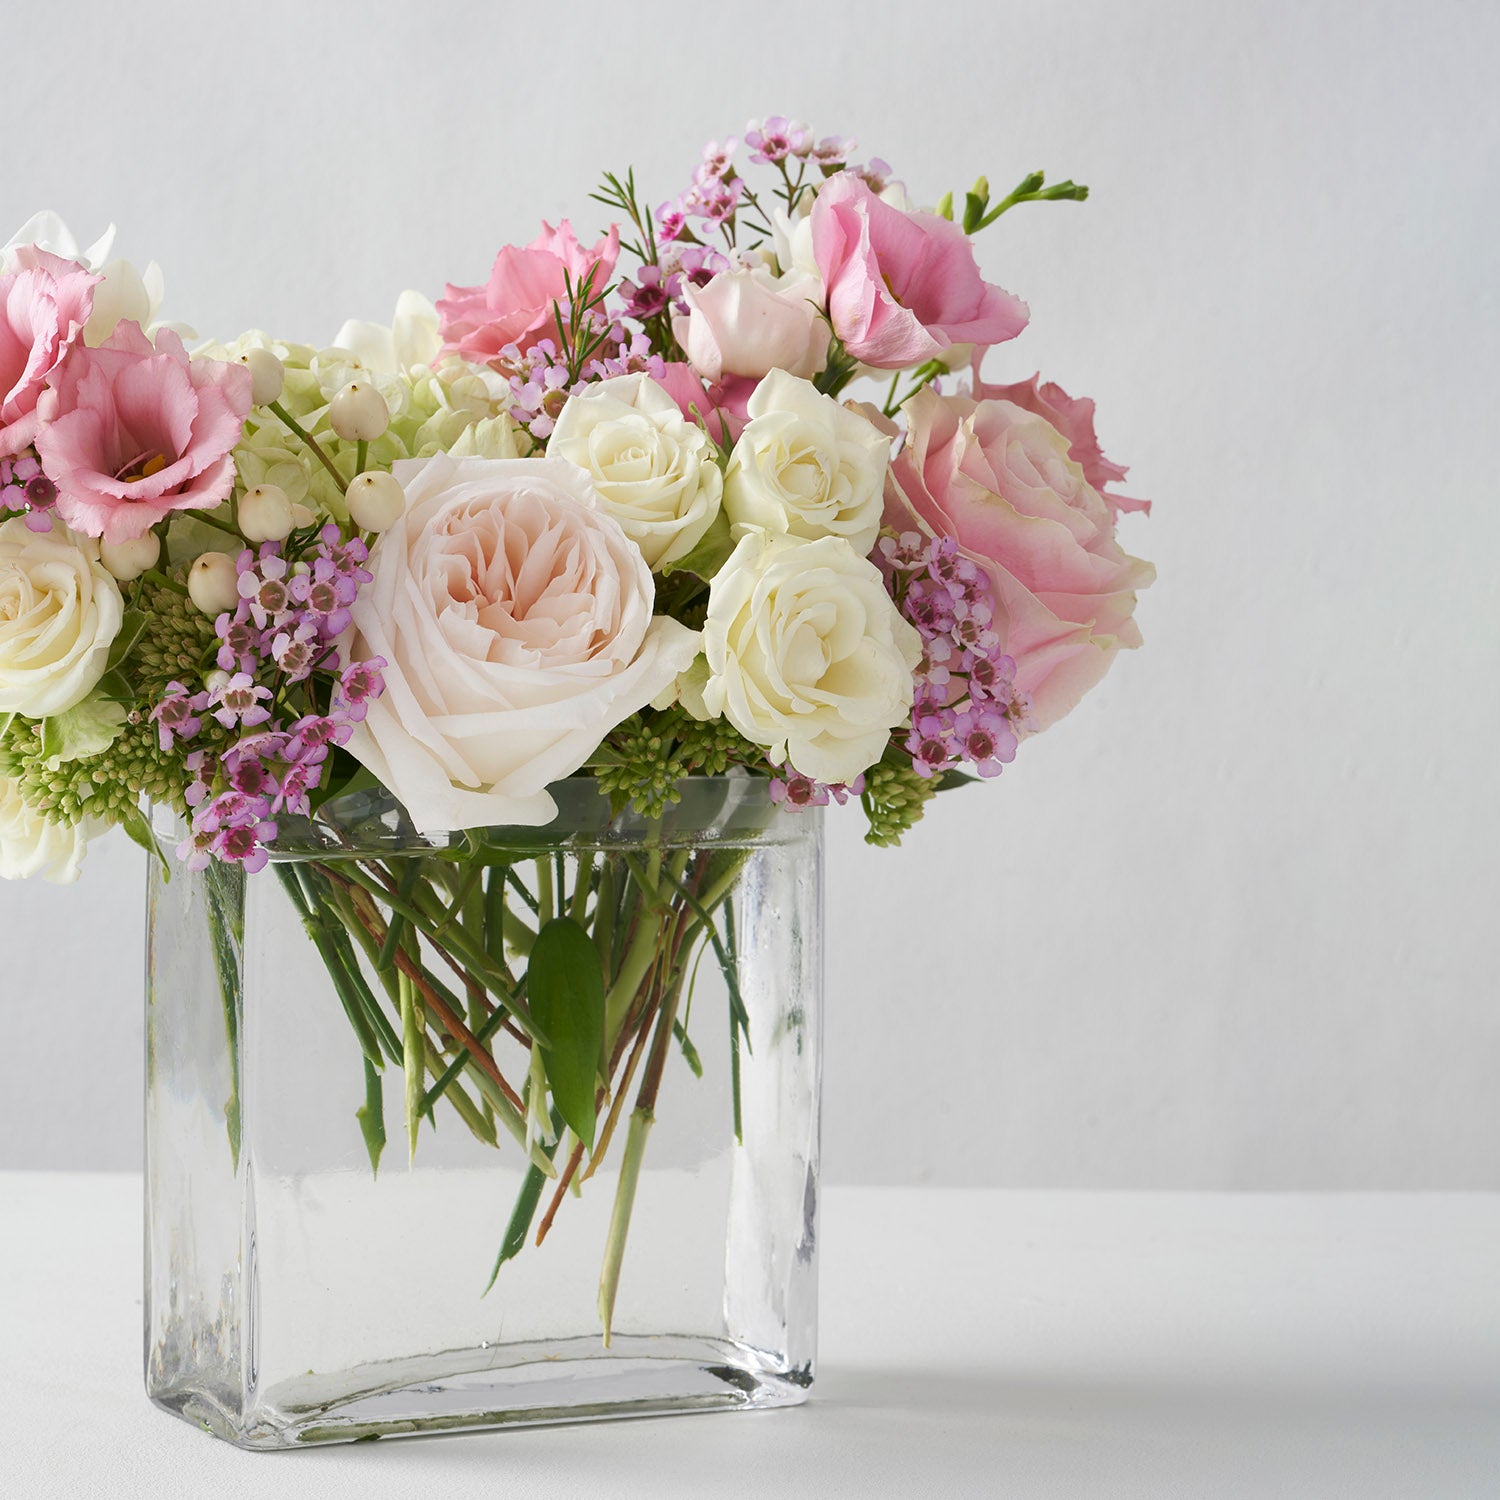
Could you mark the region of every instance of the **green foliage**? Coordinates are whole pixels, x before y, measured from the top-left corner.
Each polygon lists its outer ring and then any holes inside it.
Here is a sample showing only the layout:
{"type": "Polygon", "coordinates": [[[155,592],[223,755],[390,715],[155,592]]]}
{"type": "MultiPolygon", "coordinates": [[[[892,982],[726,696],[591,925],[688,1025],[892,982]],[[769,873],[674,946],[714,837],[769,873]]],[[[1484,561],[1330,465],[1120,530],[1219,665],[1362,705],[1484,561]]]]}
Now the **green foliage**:
{"type": "Polygon", "coordinates": [[[603,1061],[605,1010],[604,979],[599,955],[586,929],[571,917],[558,917],[541,927],[533,946],[527,971],[531,1012],[550,1039],[541,1054],[554,1105],[583,1145],[592,1147],[597,1123],[596,1094],[603,1061]]]}

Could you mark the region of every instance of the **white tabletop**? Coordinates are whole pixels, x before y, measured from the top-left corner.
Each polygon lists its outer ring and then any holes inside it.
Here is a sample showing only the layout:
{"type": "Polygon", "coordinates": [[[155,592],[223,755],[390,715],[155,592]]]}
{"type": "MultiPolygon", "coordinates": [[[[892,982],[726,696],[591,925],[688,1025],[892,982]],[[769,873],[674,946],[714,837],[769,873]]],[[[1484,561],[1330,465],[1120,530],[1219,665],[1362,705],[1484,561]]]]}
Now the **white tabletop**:
{"type": "Polygon", "coordinates": [[[140,1187],[136,1177],[0,1173],[0,1494],[8,1500],[265,1497],[326,1500],[478,1496],[671,1500],[676,1495],[1000,1497],[1331,1500],[1445,1500],[1500,1496],[1500,1195],[1339,1195],[1095,1194],[830,1188],[824,1202],[821,1362],[813,1399],[803,1408],[371,1443],[286,1453],[243,1453],[153,1409],[140,1390],[140,1187]]]}

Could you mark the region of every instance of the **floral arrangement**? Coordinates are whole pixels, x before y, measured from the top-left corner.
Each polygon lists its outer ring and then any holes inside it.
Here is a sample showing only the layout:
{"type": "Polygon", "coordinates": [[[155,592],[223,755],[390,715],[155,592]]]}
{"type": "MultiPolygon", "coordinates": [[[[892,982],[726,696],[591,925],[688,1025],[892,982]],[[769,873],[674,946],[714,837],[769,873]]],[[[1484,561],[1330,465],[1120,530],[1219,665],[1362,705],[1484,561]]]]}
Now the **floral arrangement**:
{"type": "MultiPolygon", "coordinates": [[[[89,838],[114,823],[155,852],[149,805],[180,819],[177,858],[208,877],[217,940],[232,967],[236,882],[271,862],[312,932],[361,1043],[370,1095],[360,1121],[375,1164],[385,1139],[379,1083],[388,1063],[403,1067],[410,1141],[443,1098],[486,1140],[503,1125],[533,1161],[523,1237],[543,1179],[568,1180],[602,1153],[647,1035],[657,1082],[696,942],[734,962],[716,919],[735,876],[731,855],[659,862],[617,890],[591,865],[568,894],[545,855],[524,881],[479,831],[546,827],[560,779],[590,775],[616,808],[659,819],[688,775],[760,777],[785,811],[857,800],[876,844],[896,844],[936,793],[1000,773],[1025,739],[1061,718],[1139,636],[1131,614],[1153,571],[1116,542],[1119,515],[1149,508],[1117,491],[1125,472],[1100,451],[1091,404],[1038,379],[987,384],[983,358],[1026,328],[1026,304],[980,276],[971,239],[1020,203],[1086,197],[1035,172],[997,202],[986,185],[919,210],[882,161],[854,162],[852,143],[773,118],[706,152],[678,198],[648,206],[630,175],[608,175],[595,197],[615,221],[590,245],[566,221],[498,254],[485,282],[399,298],[391,327],[351,322],[321,349],[256,332],[189,351],[182,329],[157,321],[162,276],[110,258],[112,235],[84,251],[50,214],[24,225],[0,260],[0,875],[73,879],[89,838]],[[475,832],[440,859],[318,865],[274,860],[284,828],[371,786],[386,789],[420,832],[475,832]],[[556,994],[567,992],[589,1024],[558,1027],[556,994]]],[[[600,1290],[607,1333],[619,1244],[600,1290]]]]}

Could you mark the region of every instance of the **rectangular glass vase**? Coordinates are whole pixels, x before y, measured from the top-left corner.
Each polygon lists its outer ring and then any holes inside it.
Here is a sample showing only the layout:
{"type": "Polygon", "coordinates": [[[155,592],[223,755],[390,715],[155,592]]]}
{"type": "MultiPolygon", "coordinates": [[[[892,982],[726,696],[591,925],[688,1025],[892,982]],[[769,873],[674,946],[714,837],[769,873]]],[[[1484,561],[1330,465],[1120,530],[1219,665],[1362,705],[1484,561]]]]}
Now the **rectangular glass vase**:
{"type": "Polygon", "coordinates": [[[814,1372],[821,1011],[821,820],[773,807],[762,780],[693,778],[660,819],[614,816],[590,779],[554,787],[560,816],[545,828],[421,837],[382,793],[345,798],[311,822],[284,823],[272,867],[248,876],[230,868],[153,870],[149,898],[145,1334],[146,1389],[154,1403],[238,1445],[256,1448],[629,1415],[772,1406],[803,1401],[814,1372]],[[598,1072],[596,1152],[576,1141],[542,1084],[544,1058],[519,1028],[527,987],[527,948],[549,917],[580,925],[599,951],[609,1016],[598,1072]]]}

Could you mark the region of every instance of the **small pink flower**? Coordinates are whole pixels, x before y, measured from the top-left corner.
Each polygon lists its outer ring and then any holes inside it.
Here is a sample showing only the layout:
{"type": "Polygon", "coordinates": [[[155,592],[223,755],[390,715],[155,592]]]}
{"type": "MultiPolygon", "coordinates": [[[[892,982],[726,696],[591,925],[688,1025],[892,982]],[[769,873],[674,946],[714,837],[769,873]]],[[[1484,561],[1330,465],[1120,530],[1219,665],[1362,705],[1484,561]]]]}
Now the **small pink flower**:
{"type": "Polygon", "coordinates": [[[1024,302],[981,278],[968,237],[958,225],[931,213],[907,213],[883,201],[852,171],[830,177],[818,193],[811,215],[814,254],[828,294],[828,308],[833,328],[853,357],[876,368],[897,369],[933,358],[955,344],[993,345],[1017,336],[1029,318],[1024,302]]]}
{"type": "Polygon", "coordinates": [[[588,250],[581,246],[566,219],[555,229],[544,222],[542,233],[527,247],[506,246],[499,252],[486,285],[467,287],[448,285],[446,296],[437,302],[445,351],[479,364],[493,363],[507,345],[514,344],[523,353],[556,329],[554,303],[566,314],[568,300],[567,281],[570,277],[575,287],[592,273],[591,287],[594,294],[603,293],[612,275],[619,252],[618,226],[588,250]]]}
{"type": "Polygon", "coordinates": [[[72,530],[113,543],[136,539],[174,510],[214,508],[228,496],[235,477],[231,451],[240,439],[251,402],[251,375],[244,366],[205,359],[190,360],[177,334],[163,329],[154,345],[135,322],[122,321],[101,347],[76,349],[39,405],[42,426],[35,443],[44,468],[58,486],[57,512],[72,530]]]}
{"type": "Polygon", "coordinates": [[[37,408],[41,396],[75,343],[81,343],[81,331],[92,310],[93,288],[100,279],[81,266],[31,246],[19,253],[20,268],[0,278],[0,457],[18,453],[34,441],[41,421],[37,408]]]}

